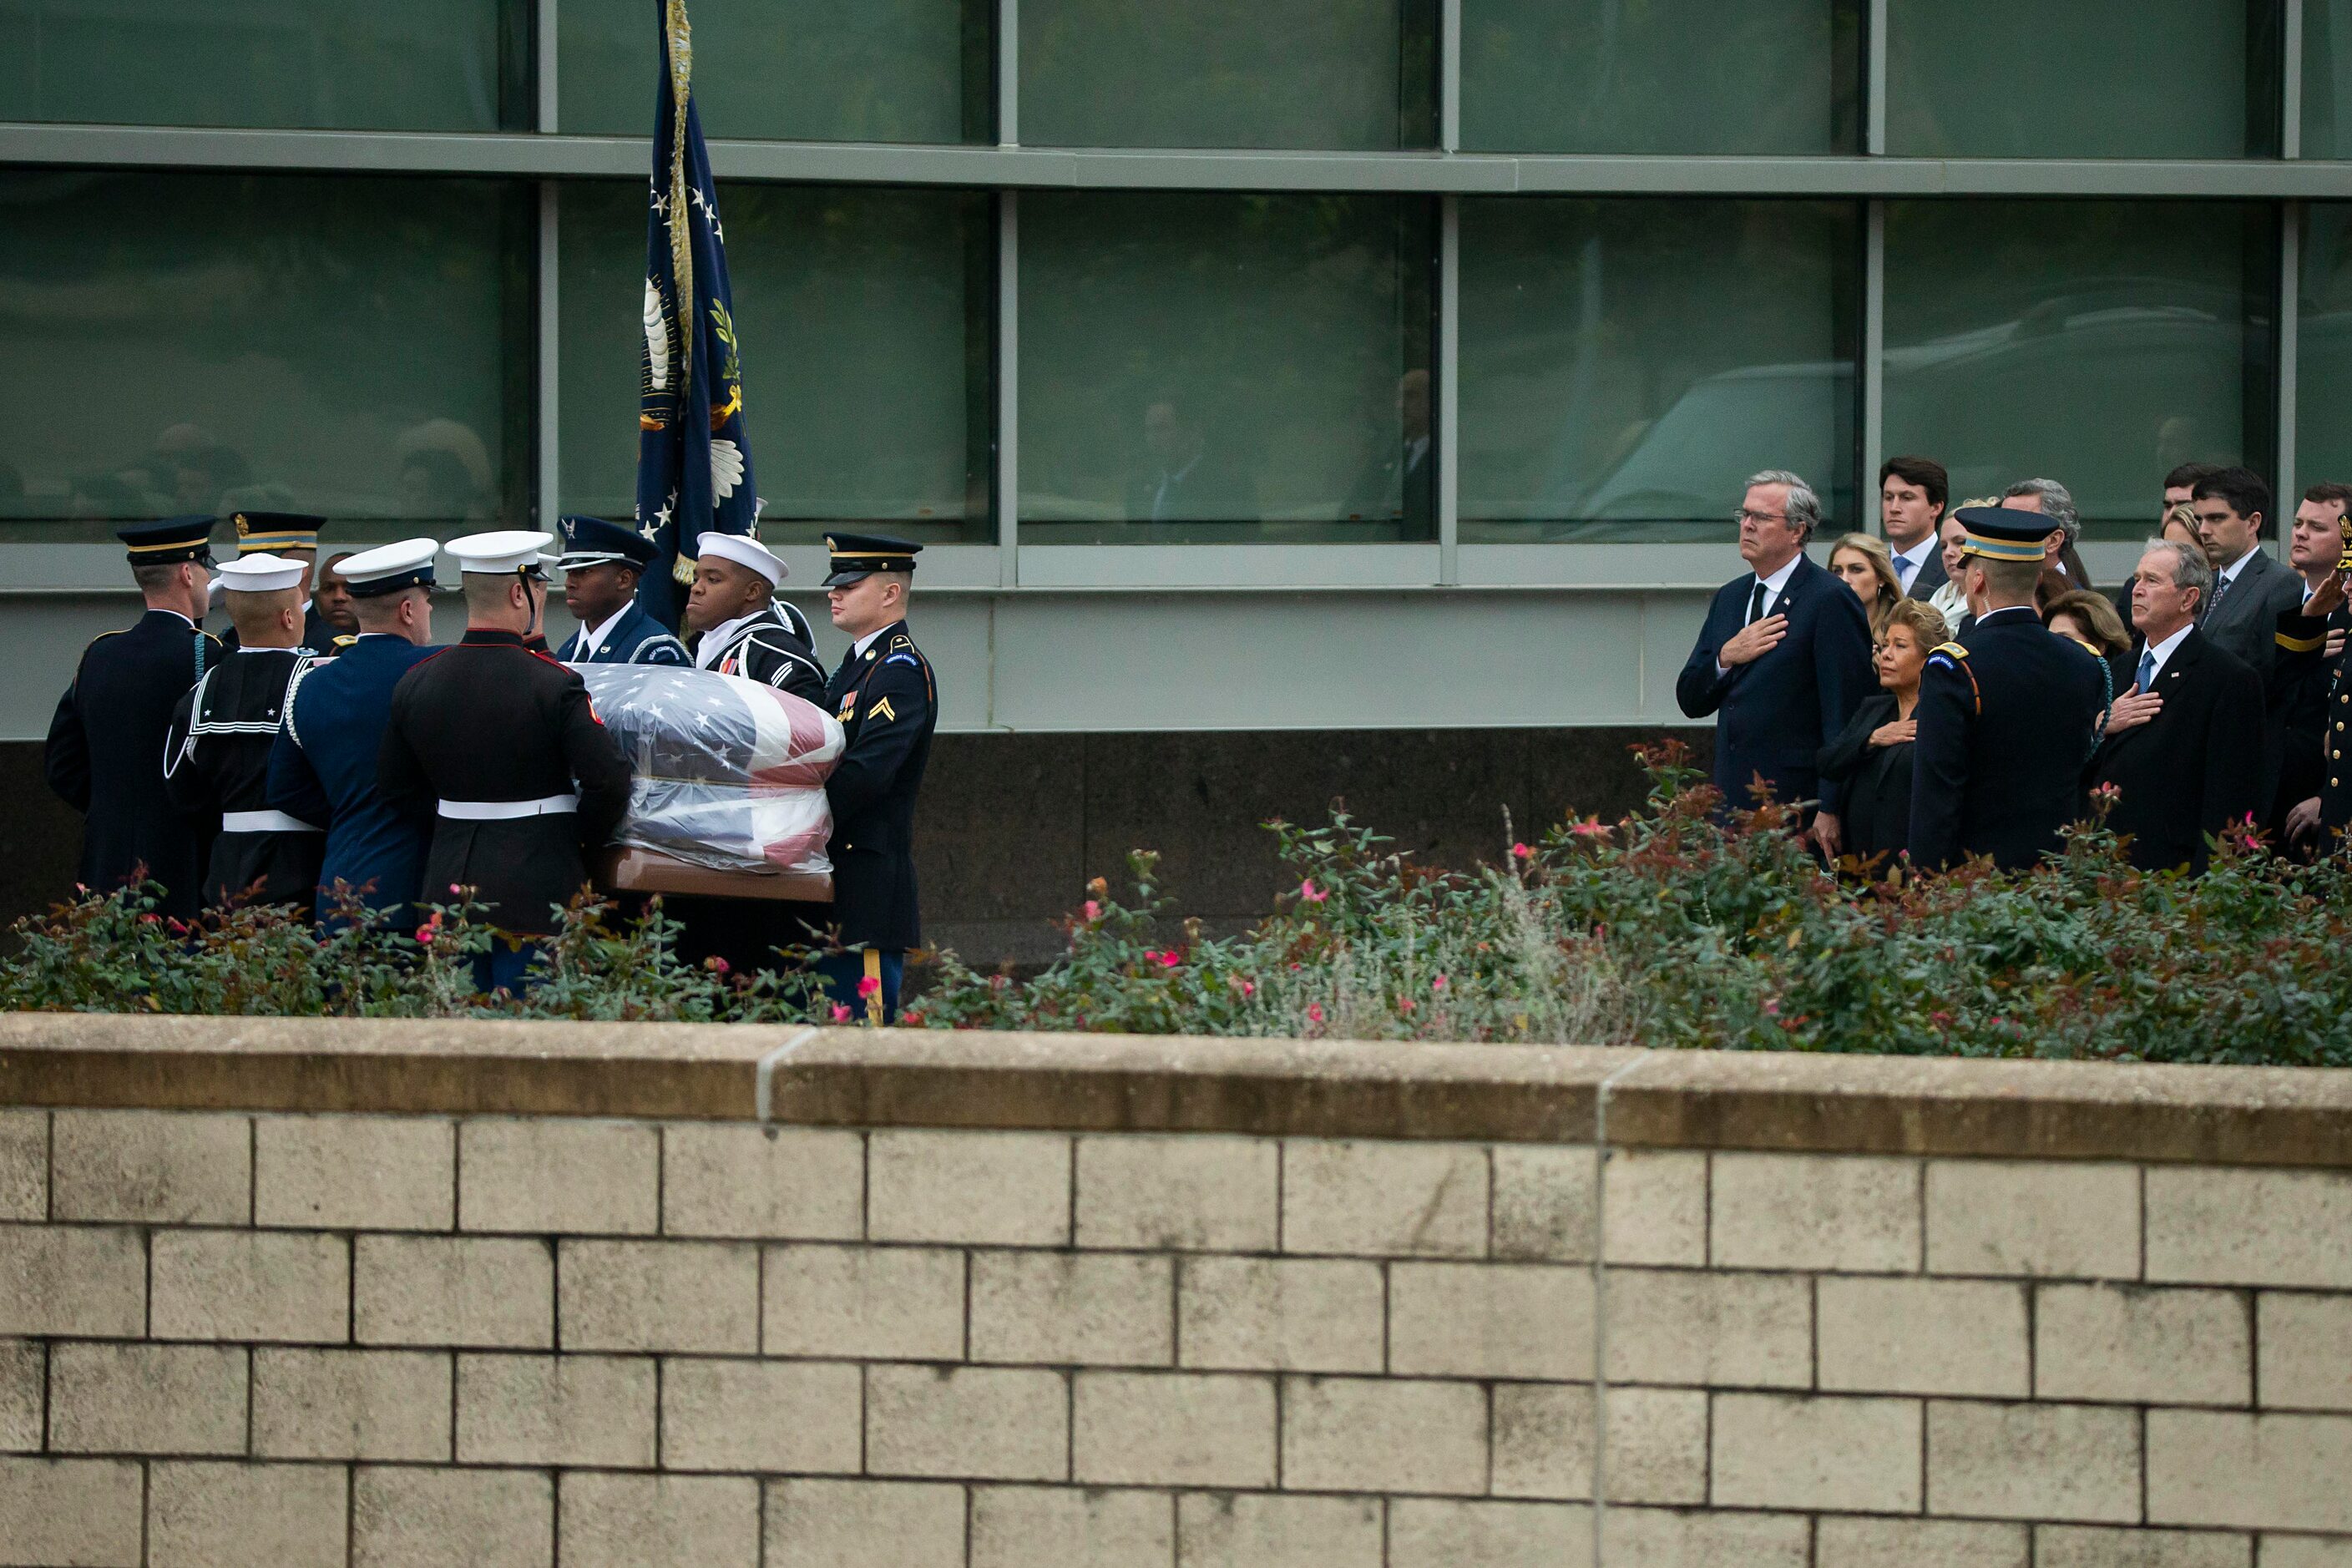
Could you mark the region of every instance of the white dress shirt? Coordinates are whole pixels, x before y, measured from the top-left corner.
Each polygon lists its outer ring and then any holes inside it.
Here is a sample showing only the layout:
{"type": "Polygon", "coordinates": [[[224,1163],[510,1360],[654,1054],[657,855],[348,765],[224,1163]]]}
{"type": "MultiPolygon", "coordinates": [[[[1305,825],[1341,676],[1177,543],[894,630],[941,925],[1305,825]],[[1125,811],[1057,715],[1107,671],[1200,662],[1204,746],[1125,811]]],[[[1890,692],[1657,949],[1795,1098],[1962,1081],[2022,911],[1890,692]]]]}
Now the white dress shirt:
{"type": "Polygon", "coordinates": [[[574,662],[585,662],[591,660],[601,647],[604,640],[631,606],[625,603],[604,621],[592,629],[583,628],[580,635],[581,639],[574,662]]]}
{"type": "Polygon", "coordinates": [[[1932,531],[1906,552],[1890,550],[1892,563],[1895,570],[1902,593],[1909,594],[1912,584],[1932,553],[1940,548],[1940,541],[1932,531]]]}
{"type": "Polygon", "coordinates": [[[2143,650],[2143,659],[2152,656],[2155,665],[2142,689],[2144,692],[2153,689],[2169,658],[2194,627],[2193,623],[2183,626],[2160,643],[2149,644],[2143,650]]]}
{"type": "MultiPolygon", "coordinates": [[[[1765,588],[1761,606],[1753,618],[1759,621],[1773,615],[1790,580],[1803,556],[1801,551],[1772,574],[1760,579],[1765,588]]],[[[1754,578],[1743,596],[1743,615],[1755,599],[1754,578]]],[[[1717,669],[1718,678],[1727,677],[1730,668],[1718,659],[1717,669]]]]}

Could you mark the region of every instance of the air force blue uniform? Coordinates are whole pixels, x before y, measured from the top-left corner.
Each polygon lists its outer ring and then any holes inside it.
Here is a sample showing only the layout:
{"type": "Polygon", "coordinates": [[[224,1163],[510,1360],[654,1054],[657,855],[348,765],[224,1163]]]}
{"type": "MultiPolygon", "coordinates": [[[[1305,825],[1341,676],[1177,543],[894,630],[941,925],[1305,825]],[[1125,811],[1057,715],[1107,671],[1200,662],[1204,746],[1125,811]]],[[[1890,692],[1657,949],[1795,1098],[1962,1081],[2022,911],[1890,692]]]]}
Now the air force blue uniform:
{"type": "Polygon", "coordinates": [[[376,788],[378,758],[394,687],[408,669],[437,649],[387,634],[362,635],[338,657],[309,667],[288,694],[285,722],[272,743],[268,792],[269,808],[327,827],[317,912],[323,921],[332,910],[332,889],[338,879],[360,890],[368,908],[394,911],[395,924],[407,924],[405,908],[418,898],[432,819],[396,813],[376,788]]]}
{"type": "Polygon", "coordinates": [[[582,652],[588,628],[578,630],[562,647],[556,656],[561,661],[686,667],[693,663],[683,644],[633,600],[622,612],[616,623],[592,652],[582,652]]]}

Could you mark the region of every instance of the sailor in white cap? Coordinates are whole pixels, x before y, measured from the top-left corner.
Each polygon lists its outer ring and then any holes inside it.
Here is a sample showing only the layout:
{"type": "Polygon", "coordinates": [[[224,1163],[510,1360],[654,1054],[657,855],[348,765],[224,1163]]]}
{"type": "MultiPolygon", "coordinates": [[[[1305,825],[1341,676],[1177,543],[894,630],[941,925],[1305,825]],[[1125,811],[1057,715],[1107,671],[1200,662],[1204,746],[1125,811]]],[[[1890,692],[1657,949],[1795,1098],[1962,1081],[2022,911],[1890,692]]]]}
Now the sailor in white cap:
{"type": "Polygon", "coordinates": [[[238,637],[236,650],[210,670],[179,700],[167,734],[163,763],[168,793],[178,810],[215,829],[202,888],[203,901],[215,906],[246,900],[309,905],[315,894],[323,847],[320,823],[269,808],[267,796],[268,763],[290,686],[314,658],[302,645],[307,564],[265,553],[245,554],[217,568],[238,637]]]}
{"type": "Polygon", "coordinates": [[[796,608],[774,598],[775,588],[789,573],[784,563],[750,536],[706,531],[699,539],[695,574],[683,613],[684,628],[698,667],[746,677],[822,705],[827,676],[815,657],[809,624],[796,608]]]}
{"type": "Polygon", "coordinates": [[[625,755],[597,717],[579,674],[530,642],[542,628],[548,583],[541,553],[552,536],[541,531],[503,531],[454,540],[446,549],[460,566],[468,619],[463,640],[416,663],[395,686],[378,769],[378,788],[391,808],[432,823],[422,882],[427,902],[455,901],[450,887],[468,888],[489,922],[523,942],[497,943],[477,964],[477,982],[486,991],[520,992],[532,955],[530,939],[552,931],[555,910],[578,893],[587,879],[586,855],[605,845],[628,805],[629,773],[625,755]]]}
{"type": "Polygon", "coordinates": [[[310,664],[289,688],[283,725],[269,752],[268,806],[326,828],[317,913],[324,923],[342,898],[338,882],[371,909],[387,911],[395,929],[413,925],[407,908],[419,896],[430,823],[393,810],[377,789],[377,764],[394,688],[408,669],[430,654],[432,604],[437,542],[421,536],[349,555],[338,563],[338,575],[348,584],[359,628],[356,638],[339,639],[338,656],[310,664]]]}

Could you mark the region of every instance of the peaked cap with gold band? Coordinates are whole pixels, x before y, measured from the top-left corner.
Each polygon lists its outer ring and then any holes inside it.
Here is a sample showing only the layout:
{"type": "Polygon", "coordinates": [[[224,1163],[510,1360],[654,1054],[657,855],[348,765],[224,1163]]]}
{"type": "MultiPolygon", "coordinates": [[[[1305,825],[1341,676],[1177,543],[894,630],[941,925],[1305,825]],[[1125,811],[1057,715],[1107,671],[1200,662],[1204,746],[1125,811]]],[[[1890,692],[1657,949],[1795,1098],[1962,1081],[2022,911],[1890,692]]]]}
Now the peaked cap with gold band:
{"type": "Polygon", "coordinates": [[[1962,554],[1975,554],[1992,561],[2035,563],[2045,559],[2044,542],[2056,526],[2042,513],[2000,507],[1965,507],[1953,513],[1965,531],[1960,548],[1962,554]]]}
{"type": "Polygon", "coordinates": [[[255,511],[236,511],[230,518],[237,537],[239,554],[273,553],[288,550],[318,550],[319,535],[326,521],[323,517],[309,514],[255,511]]]}
{"type": "Polygon", "coordinates": [[[826,535],[831,570],[822,587],[846,586],[877,572],[913,573],[916,563],[914,557],[924,548],[921,544],[888,536],[834,533],[826,535]]]}
{"type": "Polygon", "coordinates": [[[173,564],[187,561],[211,565],[210,533],[219,520],[208,515],[185,515],[160,521],[132,525],[118,530],[117,537],[124,543],[131,564],[173,564]]]}

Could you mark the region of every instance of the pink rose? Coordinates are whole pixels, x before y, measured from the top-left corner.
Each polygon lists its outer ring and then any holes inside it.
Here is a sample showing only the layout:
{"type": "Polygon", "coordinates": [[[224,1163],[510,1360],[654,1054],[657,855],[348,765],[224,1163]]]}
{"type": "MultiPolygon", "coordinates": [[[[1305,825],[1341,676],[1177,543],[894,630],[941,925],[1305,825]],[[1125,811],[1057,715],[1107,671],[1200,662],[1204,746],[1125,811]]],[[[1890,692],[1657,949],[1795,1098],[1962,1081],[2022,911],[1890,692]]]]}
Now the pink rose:
{"type": "Polygon", "coordinates": [[[1534,853],[1533,847],[1524,842],[1517,842],[1511,847],[1511,853],[1514,858],[1523,860],[1531,858],[1534,853]]]}
{"type": "Polygon", "coordinates": [[[831,1010],[831,1021],[836,1025],[849,1022],[852,1016],[852,1010],[845,1005],[835,1004],[831,1010]]]}
{"type": "Polygon", "coordinates": [[[1298,895],[1303,902],[1318,903],[1328,900],[1328,892],[1318,889],[1313,880],[1309,879],[1302,881],[1298,895]]]}
{"type": "Polygon", "coordinates": [[[1307,1016],[1310,1022],[1319,1025],[1324,1021],[1325,1014],[1320,1003],[1309,1005],[1307,1010],[1307,1016]]]}
{"type": "Polygon", "coordinates": [[[877,994],[882,988],[880,980],[875,976],[868,975],[860,978],[856,988],[857,995],[863,998],[870,998],[877,994]]]}
{"type": "Polygon", "coordinates": [[[1083,918],[1090,922],[1099,919],[1101,912],[1100,905],[1097,900],[1087,900],[1083,906],[1083,918]]]}

